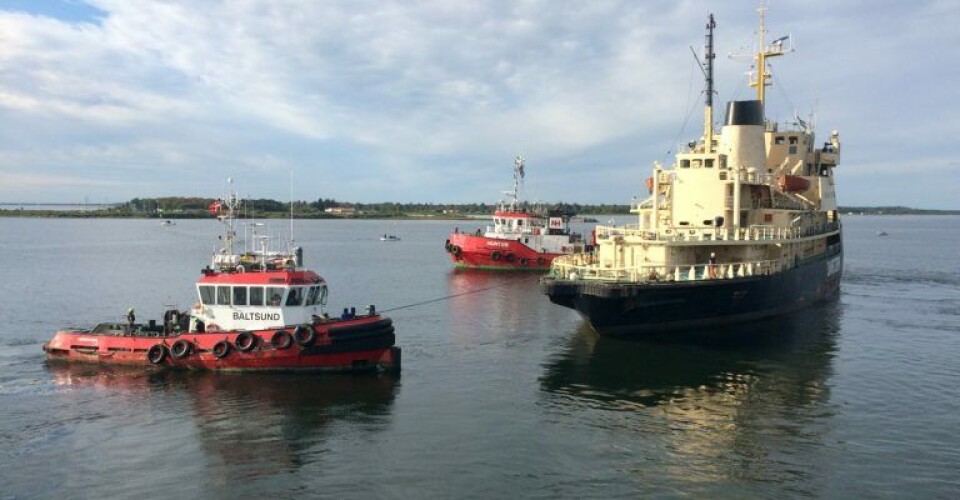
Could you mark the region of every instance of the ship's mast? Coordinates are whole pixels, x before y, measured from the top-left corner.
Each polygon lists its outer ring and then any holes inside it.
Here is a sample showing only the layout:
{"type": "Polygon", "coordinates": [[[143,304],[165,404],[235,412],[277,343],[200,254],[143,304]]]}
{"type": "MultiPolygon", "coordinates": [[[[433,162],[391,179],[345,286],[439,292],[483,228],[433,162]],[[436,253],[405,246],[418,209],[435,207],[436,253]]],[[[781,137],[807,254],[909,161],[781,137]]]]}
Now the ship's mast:
{"type": "Polygon", "coordinates": [[[750,87],[756,87],[757,91],[757,98],[761,103],[762,107],[765,102],[765,88],[769,83],[770,75],[766,70],[766,59],[772,57],[780,56],[785,53],[783,42],[787,40],[789,36],[781,38],[768,45],[765,40],[766,33],[765,24],[765,12],[767,9],[762,3],[758,10],[759,14],[758,47],[757,52],[754,57],[756,68],[754,80],[750,81],[750,87]]]}
{"type": "Polygon", "coordinates": [[[705,126],[705,144],[704,153],[713,153],[713,93],[714,95],[713,62],[715,55],[713,45],[713,31],[716,25],[714,19],[713,14],[710,14],[708,22],[706,26],[707,30],[705,45],[704,66],[704,70],[706,78],[705,117],[704,116],[705,126]]]}

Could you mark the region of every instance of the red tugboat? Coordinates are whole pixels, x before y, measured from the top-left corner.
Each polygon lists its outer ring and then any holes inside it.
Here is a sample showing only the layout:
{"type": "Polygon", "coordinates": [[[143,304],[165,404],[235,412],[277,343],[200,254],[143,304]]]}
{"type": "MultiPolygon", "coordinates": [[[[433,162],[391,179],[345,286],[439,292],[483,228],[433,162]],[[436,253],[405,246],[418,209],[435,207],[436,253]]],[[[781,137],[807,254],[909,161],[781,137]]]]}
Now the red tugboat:
{"type": "Polygon", "coordinates": [[[457,230],[446,240],[445,247],[456,267],[476,269],[534,271],[548,271],[554,258],[561,255],[585,252],[586,247],[580,234],[571,233],[569,226],[569,217],[558,210],[545,211],[536,209],[531,212],[524,210],[518,200],[520,184],[524,176],[524,159],[518,156],[515,160],[513,190],[504,193],[509,199],[509,204],[501,200],[493,216],[494,225],[483,232],[479,229],[473,234],[462,233],[457,230]]]}
{"type": "Polygon", "coordinates": [[[380,316],[372,305],[359,316],[353,307],[334,319],[323,312],[327,299],[328,285],[317,273],[303,268],[302,249],[298,247],[285,251],[270,251],[267,237],[257,236],[254,223],[252,240],[261,248],[236,254],[235,214],[240,202],[232,188],[230,196],[210,206],[225,226],[224,247],[213,255],[211,265],[203,269],[197,284],[198,301],[190,311],[167,310],[160,324],[152,319],[146,324],[136,323],[132,308],[126,324],[102,323],[90,329],[68,328],[60,330],[43,348],[49,360],[207,370],[259,371],[360,371],[367,370],[400,371],[401,349],[396,347],[392,319],[380,316]]]}

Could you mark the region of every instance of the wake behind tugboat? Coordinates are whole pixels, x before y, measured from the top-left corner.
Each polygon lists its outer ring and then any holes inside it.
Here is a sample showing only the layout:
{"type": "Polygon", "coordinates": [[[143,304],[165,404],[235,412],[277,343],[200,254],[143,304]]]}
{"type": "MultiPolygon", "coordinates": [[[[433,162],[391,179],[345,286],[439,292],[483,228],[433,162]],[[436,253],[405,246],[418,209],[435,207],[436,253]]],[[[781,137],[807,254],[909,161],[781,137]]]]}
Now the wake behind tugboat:
{"type": "Polygon", "coordinates": [[[707,82],[703,137],[677,156],[672,169],[655,164],[647,185],[651,196],[631,209],[639,216],[637,225],[596,227],[596,253],[555,258],[550,274],[541,280],[541,289],[554,303],[577,310],[599,333],[620,335],[711,326],[760,318],[795,310],[833,295],[839,286],[843,262],[841,227],[835,192],[833,170],[839,161],[840,137],[835,130],[822,148],[816,148],[813,127],[799,119],[789,125],[769,122],[764,117],[767,59],[785,54],[788,36],[767,44],[761,8],[760,40],[751,86],[757,87],[757,100],[729,102],[723,133],[713,134],[713,15],[707,24],[706,51],[703,67],[707,82]]]}
{"type": "Polygon", "coordinates": [[[289,245],[286,251],[270,250],[268,238],[257,235],[254,223],[249,249],[239,254],[234,249],[236,244],[235,215],[240,203],[231,185],[231,192],[226,199],[210,206],[224,226],[223,248],[213,254],[211,265],[203,269],[197,284],[198,301],[190,311],[168,310],[160,322],[136,323],[134,311],[129,310],[127,324],[102,323],[90,329],[68,328],[59,331],[43,348],[50,360],[76,362],[213,370],[256,371],[355,371],[370,370],[399,371],[402,351],[396,346],[392,320],[378,314],[373,304],[359,316],[354,308],[345,309],[339,318],[331,318],[324,312],[328,291],[326,281],[316,273],[303,267],[302,248],[289,245]]]}

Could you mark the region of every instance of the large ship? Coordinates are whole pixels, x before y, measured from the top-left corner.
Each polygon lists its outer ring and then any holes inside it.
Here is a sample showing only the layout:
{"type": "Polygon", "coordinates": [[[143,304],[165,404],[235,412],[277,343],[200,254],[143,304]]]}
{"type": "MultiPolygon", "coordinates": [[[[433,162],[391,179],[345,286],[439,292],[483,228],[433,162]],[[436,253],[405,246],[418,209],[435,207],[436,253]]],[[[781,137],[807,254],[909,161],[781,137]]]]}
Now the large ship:
{"type": "Polygon", "coordinates": [[[547,210],[537,206],[528,211],[519,200],[519,190],[524,174],[524,159],[518,156],[514,163],[514,182],[513,189],[504,193],[508,200],[501,200],[493,215],[493,226],[487,226],[485,230],[478,229],[472,233],[460,232],[458,228],[450,235],[445,243],[445,249],[456,267],[476,269],[534,271],[547,271],[556,256],[583,252],[586,248],[581,235],[570,230],[569,215],[559,210],[547,210]]]}
{"type": "Polygon", "coordinates": [[[332,317],[324,311],[328,293],[327,282],[314,271],[303,268],[303,250],[289,242],[286,250],[272,249],[269,237],[257,235],[254,222],[246,251],[237,251],[236,215],[240,202],[232,188],[228,196],[210,207],[224,226],[223,247],[215,253],[196,284],[197,302],[189,311],[167,310],[162,319],[137,324],[134,309],[129,310],[127,321],[102,323],[91,328],[63,328],[43,348],[49,360],[106,364],[206,370],[257,371],[352,371],[371,370],[396,371],[400,369],[401,351],[396,345],[392,320],[377,313],[373,304],[358,314],[355,308],[346,309],[338,316],[332,317]]]}
{"type": "Polygon", "coordinates": [[[840,156],[839,134],[834,130],[823,147],[816,147],[813,126],[799,119],[789,125],[765,120],[765,89],[770,79],[766,61],[790,51],[788,36],[768,44],[762,8],[758,44],[750,85],[756,88],[756,99],[728,103],[723,129],[715,134],[713,122],[713,15],[708,21],[703,66],[706,81],[704,131],[701,140],[692,141],[669,168],[654,163],[652,175],[646,182],[650,197],[630,207],[639,216],[636,225],[597,227],[595,252],[555,258],[549,275],[541,279],[541,289],[554,303],[577,310],[600,334],[625,335],[703,327],[767,317],[795,310],[833,295],[838,290],[843,264],[841,225],[835,196],[834,171],[840,156]]]}

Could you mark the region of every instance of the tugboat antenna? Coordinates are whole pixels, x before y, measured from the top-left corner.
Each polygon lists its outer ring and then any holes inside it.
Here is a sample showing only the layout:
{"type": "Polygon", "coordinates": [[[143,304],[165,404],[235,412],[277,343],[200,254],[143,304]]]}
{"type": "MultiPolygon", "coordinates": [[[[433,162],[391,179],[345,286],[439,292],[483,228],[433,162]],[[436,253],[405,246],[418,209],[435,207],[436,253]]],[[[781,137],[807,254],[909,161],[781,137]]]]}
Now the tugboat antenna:
{"type": "Polygon", "coordinates": [[[289,173],[290,181],[290,193],[289,197],[290,201],[290,249],[292,252],[294,244],[294,233],[293,200],[293,169],[291,168],[289,173]]]}

